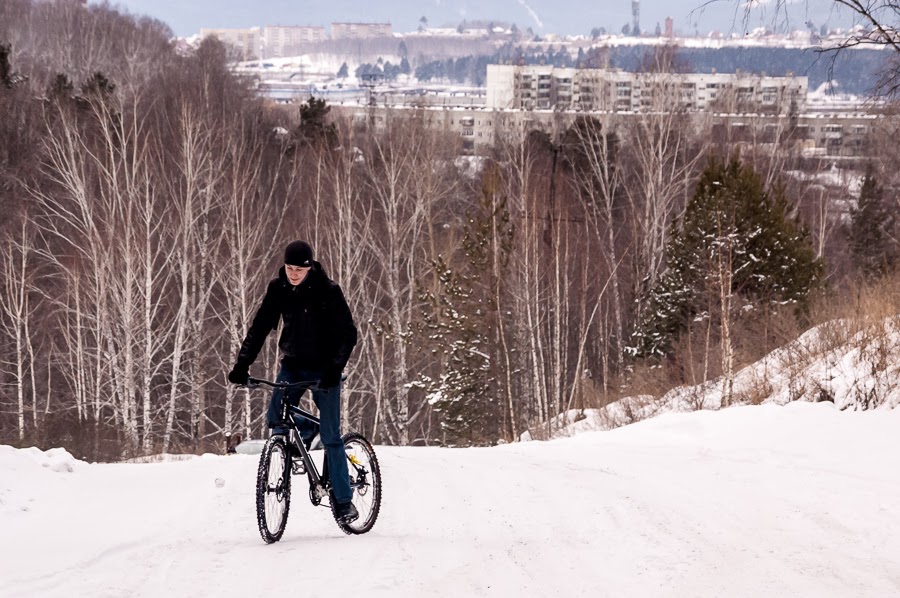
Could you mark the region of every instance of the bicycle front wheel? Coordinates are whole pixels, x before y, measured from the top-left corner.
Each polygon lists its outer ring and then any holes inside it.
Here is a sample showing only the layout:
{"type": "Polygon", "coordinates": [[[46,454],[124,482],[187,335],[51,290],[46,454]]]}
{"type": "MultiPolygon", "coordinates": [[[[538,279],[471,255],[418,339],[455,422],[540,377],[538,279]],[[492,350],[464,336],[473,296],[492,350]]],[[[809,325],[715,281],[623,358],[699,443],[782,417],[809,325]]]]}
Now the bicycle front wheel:
{"type": "Polygon", "coordinates": [[[378,461],[372,446],[365,437],[357,433],[351,433],[344,436],[343,439],[348,460],[348,469],[351,487],[353,492],[352,502],[359,513],[359,518],[350,523],[337,522],[339,526],[346,534],[362,534],[368,532],[373,526],[379,514],[382,490],[380,469],[378,461]]]}
{"type": "Polygon", "coordinates": [[[276,435],[268,440],[260,456],[257,479],[256,504],[258,527],[263,540],[268,544],[276,542],[281,539],[286,525],[290,504],[291,467],[288,448],[284,437],[276,435]]]}

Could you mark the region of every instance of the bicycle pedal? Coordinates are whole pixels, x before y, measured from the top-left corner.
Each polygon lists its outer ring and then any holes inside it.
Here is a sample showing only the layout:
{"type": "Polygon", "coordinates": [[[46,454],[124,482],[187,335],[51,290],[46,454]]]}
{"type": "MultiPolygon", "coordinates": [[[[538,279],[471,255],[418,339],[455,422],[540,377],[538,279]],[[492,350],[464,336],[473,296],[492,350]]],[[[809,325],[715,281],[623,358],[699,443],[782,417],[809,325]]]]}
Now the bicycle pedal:
{"type": "Polygon", "coordinates": [[[292,461],[291,467],[293,475],[302,475],[306,473],[305,463],[301,459],[297,459],[292,461]]]}

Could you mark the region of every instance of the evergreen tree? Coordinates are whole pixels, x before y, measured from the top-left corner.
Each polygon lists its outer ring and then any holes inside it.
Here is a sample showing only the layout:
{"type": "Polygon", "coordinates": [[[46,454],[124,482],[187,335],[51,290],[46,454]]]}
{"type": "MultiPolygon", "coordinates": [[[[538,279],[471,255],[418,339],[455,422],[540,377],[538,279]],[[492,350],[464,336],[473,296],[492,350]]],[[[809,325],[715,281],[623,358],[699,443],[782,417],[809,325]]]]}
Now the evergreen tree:
{"type": "Polygon", "coordinates": [[[463,251],[458,269],[454,272],[442,258],[433,263],[440,285],[438,293],[422,292],[423,319],[418,331],[427,337],[426,344],[440,365],[436,378],[422,375],[413,385],[424,390],[440,420],[446,442],[457,445],[488,444],[503,436],[514,436],[515,426],[510,425],[513,414],[503,411],[501,398],[505,389],[498,375],[498,365],[504,358],[497,338],[503,318],[507,330],[513,325],[507,320],[513,316],[501,308],[503,281],[502,273],[508,267],[514,232],[505,198],[499,191],[500,175],[496,164],[489,164],[482,170],[481,201],[466,226],[462,247],[463,251]]]}
{"type": "Polygon", "coordinates": [[[11,54],[11,46],[8,44],[0,44],[0,86],[8,88],[12,88],[12,73],[10,56],[11,54]]]}
{"type": "Polygon", "coordinates": [[[105,96],[109,96],[115,91],[116,87],[102,72],[96,72],[82,84],[81,91],[83,95],[99,94],[105,96]]]}
{"type": "Polygon", "coordinates": [[[345,62],[344,62],[339,69],[336,76],[339,78],[344,78],[348,77],[349,72],[347,63],[345,62]]]}
{"type": "Polygon", "coordinates": [[[871,165],[868,166],[856,207],[851,209],[851,220],[848,232],[850,252],[856,266],[864,279],[871,280],[878,278],[894,267],[898,257],[894,232],[896,225],[896,217],[884,200],[883,189],[878,184],[871,165]]]}
{"type": "Polygon", "coordinates": [[[440,256],[432,265],[441,285],[439,293],[423,292],[419,294],[425,306],[420,330],[427,336],[432,354],[440,363],[440,373],[436,379],[423,374],[412,386],[424,389],[428,401],[438,415],[445,438],[450,445],[482,444],[496,438],[496,424],[495,401],[490,389],[490,370],[489,343],[483,323],[485,312],[474,296],[471,279],[453,271],[440,256]]]}
{"type": "Polygon", "coordinates": [[[726,254],[730,267],[727,292],[738,297],[744,305],[765,306],[790,303],[802,310],[807,304],[808,294],[820,281],[823,265],[815,256],[807,231],[797,222],[787,217],[788,201],[780,185],[771,193],[765,190],[761,179],[751,167],[742,165],[736,157],[727,162],[712,160],[700,177],[697,188],[687,207],[680,226],[675,223],[666,250],[668,268],[650,294],[647,310],[641,316],[630,352],[641,357],[666,355],[690,320],[700,314],[700,306],[711,304],[710,293],[718,293],[716,286],[723,278],[717,268],[726,254]]]}
{"type": "Polygon", "coordinates": [[[300,123],[297,128],[297,134],[301,141],[312,143],[322,141],[330,143],[336,140],[336,133],[334,125],[328,122],[328,115],[330,108],[324,99],[317,99],[310,95],[306,103],[300,106],[300,123]]]}
{"type": "Polygon", "coordinates": [[[74,90],[74,85],[66,74],[58,73],[48,88],[47,93],[49,98],[59,99],[70,98],[72,97],[74,90]]]}

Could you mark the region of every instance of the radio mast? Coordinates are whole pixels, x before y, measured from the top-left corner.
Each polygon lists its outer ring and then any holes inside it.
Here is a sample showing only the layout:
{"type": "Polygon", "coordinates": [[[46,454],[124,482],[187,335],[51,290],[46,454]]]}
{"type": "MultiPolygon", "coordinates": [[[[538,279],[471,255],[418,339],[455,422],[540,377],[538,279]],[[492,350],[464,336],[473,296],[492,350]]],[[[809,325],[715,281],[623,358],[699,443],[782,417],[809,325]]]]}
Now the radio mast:
{"type": "Polygon", "coordinates": [[[635,36],[641,36],[640,21],[640,0],[632,0],[632,13],[633,17],[632,34],[635,36]]]}

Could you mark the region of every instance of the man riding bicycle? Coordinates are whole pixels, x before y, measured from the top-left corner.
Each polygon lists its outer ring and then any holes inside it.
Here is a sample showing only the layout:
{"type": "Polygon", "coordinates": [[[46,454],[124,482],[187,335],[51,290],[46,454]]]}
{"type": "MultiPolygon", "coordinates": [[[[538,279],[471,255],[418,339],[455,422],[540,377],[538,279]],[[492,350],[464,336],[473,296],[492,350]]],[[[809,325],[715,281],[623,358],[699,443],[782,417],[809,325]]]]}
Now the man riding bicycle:
{"type": "MultiPolygon", "coordinates": [[[[341,436],[341,422],[340,395],[342,372],[357,341],[357,332],[352,315],[339,285],[330,280],[319,262],[314,260],[312,247],[304,241],[294,241],[285,248],[284,265],[279,271],[279,276],[268,283],[265,296],[253,319],[228,378],[233,384],[244,385],[248,382],[250,368],[262,347],[269,332],[277,327],[280,318],[284,323],[279,345],[282,355],[277,381],[287,383],[314,380],[321,380],[312,394],[320,413],[320,439],[324,445],[335,505],[335,515],[341,522],[350,523],[359,516],[353,503],[344,445],[341,436]]],[[[295,406],[299,401],[300,395],[281,388],[274,389],[267,413],[267,423],[274,434],[285,433],[284,422],[280,421],[283,399],[295,406]]],[[[303,420],[296,422],[307,448],[318,431],[311,422],[303,420]]]]}

